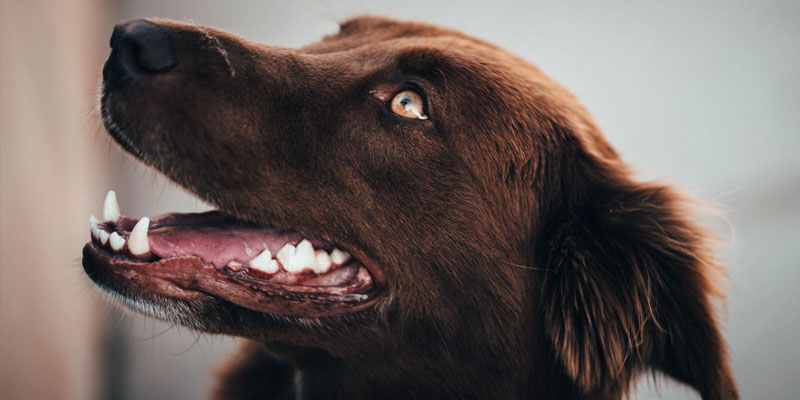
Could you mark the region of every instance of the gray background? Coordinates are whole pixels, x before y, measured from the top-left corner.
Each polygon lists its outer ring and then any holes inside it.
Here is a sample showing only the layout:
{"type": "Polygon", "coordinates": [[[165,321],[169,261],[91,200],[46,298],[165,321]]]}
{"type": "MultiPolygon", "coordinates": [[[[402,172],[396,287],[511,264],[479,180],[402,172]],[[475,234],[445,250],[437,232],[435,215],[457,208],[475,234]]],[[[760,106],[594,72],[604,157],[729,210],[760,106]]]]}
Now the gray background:
{"type": "MultiPolygon", "coordinates": [[[[720,253],[730,271],[729,304],[720,310],[731,349],[734,370],[744,399],[797,399],[800,395],[800,347],[797,340],[800,318],[796,305],[800,279],[800,156],[800,44],[800,1],[625,2],[619,1],[526,2],[500,1],[280,1],[113,1],[81,0],[73,4],[94,10],[103,17],[83,18],[85,46],[100,49],[86,73],[99,79],[102,55],[115,20],[139,17],[167,17],[215,26],[254,40],[288,46],[307,44],[337,30],[337,21],[366,12],[451,26],[500,45],[534,63],[582,100],[612,143],[643,179],[661,179],[675,184],[723,209],[725,217],[709,220],[723,238],[720,253]]],[[[75,378],[75,382],[96,382],[98,397],[121,399],[195,399],[205,397],[213,384],[212,371],[235,349],[235,340],[197,334],[162,322],[118,310],[90,288],[71,282],[66,290],[75,297],[63,299],[65,307],[87,297],[101,299],[97,319],[109,332],[98,340],[75,336],[60,336],[57,346],[69,347],[82,342],[101,345],[97,360],[98,379],[75,378]]],[[[103,148],[94,165],[100,166],[110,189],[117,189],[124,214],[138,216],[208,208],[153,172],[128,159],[95,128],[94,145],[103,148]]],[[[678,399],[698,397],[679,385],[665,379],[658,390],[643,380],[634,399],[678,399]]],[[[35,1],[28,12],[31,32],[41,28],[35,22],[57,3],[59,13],[68,11],[67,3],[35,1]]],[[[97,188],[94,202],[62,212],[79,216],[100,210],[103,190],[97,188]]],[[[88,235],[82,227],[70,247],[73,255],[88,235]]],[[[50,110],[69,101],[43,97],[42,106],[50,110]]],[[[3,333],[4,355],[14,349],[7,328],[3,333]]],[[[21,367],[1,360],[5,378],[21,367]]],[[[55,19],[41,30],[70,24],[73,20],[55,19]]],[[[3,179],[8,182],[14,170],[4,163],[3,179]]],[[[24,301],[5,299],[4,307],[25,305],[24,301]]],[[[59,126],[52,126],[41,135],[57,135],[59,126]]],[[[15,277],[4,268],[3,285],[15,277]]],[[[13,194],[4,186],[4,207],[13,194]]],[[[95,93],[81,93],[91,103],[95,93]]],[[[15,211],[3,209],[5,221],[15,211]]],[[[4,136],[4,153],[12,141],[4,136]]],[[[5,16],[13,3],[4,2],[5,16]]],[[[3,255],[9,254],[5,235],[3,255]]],[[[5,317],[2,328],[12,326],[5,317]]]]}

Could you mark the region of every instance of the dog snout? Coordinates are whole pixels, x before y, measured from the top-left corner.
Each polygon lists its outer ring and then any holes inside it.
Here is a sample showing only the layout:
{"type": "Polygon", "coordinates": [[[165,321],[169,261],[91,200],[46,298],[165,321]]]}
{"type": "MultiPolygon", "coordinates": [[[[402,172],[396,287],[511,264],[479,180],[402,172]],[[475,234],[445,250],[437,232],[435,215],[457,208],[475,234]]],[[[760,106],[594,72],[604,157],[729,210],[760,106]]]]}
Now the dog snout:
{"type": "Polygon", "coordinates": [[[138,19],[117,24],[110,39],[111,53],[104,67],[103,73],[106,83],[112,85],[120,83],[132,77],[145,74],[162,74],[167,72],[177,65],[178,61],[170,32],[156,23],[142,19],[138,19]]]}

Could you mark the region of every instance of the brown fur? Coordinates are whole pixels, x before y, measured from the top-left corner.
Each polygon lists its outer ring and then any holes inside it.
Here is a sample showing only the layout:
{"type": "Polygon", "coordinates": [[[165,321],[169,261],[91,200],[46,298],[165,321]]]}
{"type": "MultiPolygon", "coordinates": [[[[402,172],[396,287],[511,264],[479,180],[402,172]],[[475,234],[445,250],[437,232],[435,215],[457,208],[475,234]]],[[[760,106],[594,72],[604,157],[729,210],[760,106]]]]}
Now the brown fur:
{"type": "Polygon", "coordinates": [[[223,371],[217,398],[464,398],[619,399],[641,372],[660,371],[693,387],[706,399],[738,399],[711,303],[719,268],[705,231],[693,222],[687,200],[667,185],[637,182],[578,102],[534,66],[490,44],[445,28],[366,16],[343,23],[340,33],[298,50],[264,46],[212,29],[159,20],[171,32],[180,61],[176,71],[105,94],[104,108],[111,133],[127,150],[211,203],[243,219],[295,229],[355,245],[380,262],[388,281],[387,295],[374,307],[354,314],[321,318],[266,315],[216,299],[192,302],[138,294],[161,307],[170,318],[200,330],[242,336],[252,340],[223,371]],[[428,101],[428,122],[396,117],[370,91],[395,91],[409,86],[422,89],[428,101]]]}

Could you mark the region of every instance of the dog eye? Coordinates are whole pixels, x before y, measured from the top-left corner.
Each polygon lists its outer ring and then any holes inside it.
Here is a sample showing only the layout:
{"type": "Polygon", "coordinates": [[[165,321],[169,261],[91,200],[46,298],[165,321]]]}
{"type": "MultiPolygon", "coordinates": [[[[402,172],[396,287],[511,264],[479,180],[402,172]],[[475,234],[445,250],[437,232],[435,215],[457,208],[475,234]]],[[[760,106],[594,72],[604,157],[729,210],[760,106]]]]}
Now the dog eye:
{"type": "Polygon", "coordinates": [[[405,90],[396,94],[392,99],[390,105],[392,111],[396,114],[406,118],[410,118],[424,120],[428,119],[428,116],[423,114],[424,110],[424,103],[422,98],[419,93],[411,90],[405,90]]]}

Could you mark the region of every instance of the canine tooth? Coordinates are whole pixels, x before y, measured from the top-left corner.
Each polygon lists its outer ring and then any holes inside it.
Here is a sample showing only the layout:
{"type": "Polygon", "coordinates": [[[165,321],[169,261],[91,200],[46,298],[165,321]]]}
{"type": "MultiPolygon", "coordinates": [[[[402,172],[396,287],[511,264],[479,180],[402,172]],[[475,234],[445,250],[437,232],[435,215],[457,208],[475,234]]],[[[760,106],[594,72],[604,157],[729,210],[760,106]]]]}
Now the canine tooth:
{"type": "Polygon", "coordinates": [[[121,216],[120,209],[115,191],[111,190],[107,194],[104,203],[103,217],[105,221],[116,222],[119,218],[121,216]]]}
{"type": "Polygon", "coordinates": [[[125,244],[125,239],[120,236],[117,232],[112,232],[110,235],[109,240],[111,247],[114,251],[118,251],[122,249],[125,244]]]}
{"type": "Polygon", "coordinates": [[[148,238],[147,234],[150,221],[148,217],[143,217],[135,225],[129,236],[128,243],[128,247],[131,253],[135,255],[140,255],[148,253],[150,251],[148,238]]]}
{"type": "Polygon", "coordinates": [[[280,249],[276,255],[277,259],[287,272],[296,272],[300,270],[296,268],[294,263],[295,253],[296,249],[295,246],[287,243],[280,249]]]}
{"type": "Polygon", "coordinates": [[[109,240],[110,236],[109,233],[104,230],[100,229],[98,229],[99,238],[98,239],[100,240],[101,244],[105,245],[109,240]]]}
{"type": "Polygon", "coordinates": [[[277,262],[272,259],[272,255],[268,248],[266,249],[254,258],[249,261],[248,265],[253,268],[267,273],[273,273],[277,272],[278,268],[277,262]]]}
{"type": "Polygon", "coordinates": [[[334,264],[341,265],[348,261],[350,259],[351,255],[348,253],[337,248],[333,248],[335,249],[331,252],[331,260],[332,260],[334,264]]]}
{"type": "Polygon", "coordinates": [[[316,263],[316,259],[315,255],[314,248],[310,241],[304,238],[296,247],[294,260],[295,264],[299,266],[300,269],[314,269],[316,263]]]}
{"type": "Polygon", "coordinates": [[[327,272],[331,268],[332,262],[330,255],[324,250],[317,250],[315,253],[316,262],[315,265],[314,272],[318,274],[327,272]]]}

